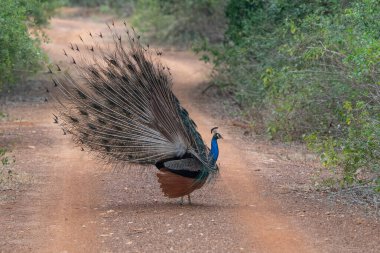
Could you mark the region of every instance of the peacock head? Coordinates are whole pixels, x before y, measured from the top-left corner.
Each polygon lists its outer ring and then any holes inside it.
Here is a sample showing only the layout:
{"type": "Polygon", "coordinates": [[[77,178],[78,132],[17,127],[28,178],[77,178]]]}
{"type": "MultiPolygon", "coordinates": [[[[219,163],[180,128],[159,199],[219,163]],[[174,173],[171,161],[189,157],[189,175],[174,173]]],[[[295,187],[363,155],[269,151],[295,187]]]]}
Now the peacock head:
{"type": "Polygon", "coordinates": [[[213,134],[213,139],[223,139],[222,135],[221,134],[217,132],[218,127],[213,127],[211,130],[211,134],[213,134]]]}

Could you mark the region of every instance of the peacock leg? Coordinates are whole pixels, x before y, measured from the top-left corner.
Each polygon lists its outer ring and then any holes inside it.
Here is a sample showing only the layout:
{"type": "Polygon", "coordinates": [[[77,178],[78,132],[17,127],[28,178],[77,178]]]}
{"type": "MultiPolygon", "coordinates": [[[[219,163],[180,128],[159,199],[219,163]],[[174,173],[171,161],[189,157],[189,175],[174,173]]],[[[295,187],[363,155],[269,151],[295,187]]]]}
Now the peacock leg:
{"type": "Polygon", "coordinates": [[[183,196],[182,196],[180,201],[180,205],[183,205],[184,203],[183,196]]]}
{"type": "Polygon", "coordinates": [[[191,198],[189,193],[188,196],[188,201],[189,205],[193,204],[191,202],[191,198]]]}

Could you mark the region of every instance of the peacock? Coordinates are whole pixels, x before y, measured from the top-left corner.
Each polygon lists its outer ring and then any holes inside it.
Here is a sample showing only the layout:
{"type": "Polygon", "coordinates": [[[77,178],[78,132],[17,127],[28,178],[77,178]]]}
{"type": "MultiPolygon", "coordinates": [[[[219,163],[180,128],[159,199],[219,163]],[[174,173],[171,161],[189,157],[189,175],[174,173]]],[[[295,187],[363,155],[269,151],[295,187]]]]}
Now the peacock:
{"type": "Polygon", "coordinates": [[[123,32],[118,32],[113,21],[108,27],[109,35],[108,39],[101,33],[88,33],[86,42],[80,35],[80,44],[70,43],[69,49],[62,49],[71,66],[68,71],[64,71],[57,65],[49,68],[49,73],[54,73],[52,80],[54,89],[53,97],[56,102],[56,113],[53,121],[62,127],[64,134],[70,134],[81,149],[93,153],[107,163],[123,163],[155,167],[158,181],[163,194],[170,198],[180,198],[183,204],[183,197],[187,195],[189,204],[191,204],[190,194],[218,175],[219,169],[216,163],[219,155],[218,140],[222,138],[216,127],[211,129],[212,138],[210,150],[205,144],[188,112],[181,104],[172,91],[172,79],[169,67],[162,64],[158,58],[163,53],[143,44],[134,29],[129,30],[124,21],[123,32]]]}

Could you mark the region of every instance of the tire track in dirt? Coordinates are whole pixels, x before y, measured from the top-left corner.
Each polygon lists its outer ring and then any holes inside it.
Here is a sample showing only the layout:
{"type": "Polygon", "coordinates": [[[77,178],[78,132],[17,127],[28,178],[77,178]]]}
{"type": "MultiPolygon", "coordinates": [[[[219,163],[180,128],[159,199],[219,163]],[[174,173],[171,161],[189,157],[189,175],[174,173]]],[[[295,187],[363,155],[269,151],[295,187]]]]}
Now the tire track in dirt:
{"type": "MultiPolygon", "coordinates": [[[[55,224],[55,229],[52,242],[46,245],[44,251],[49,252],[96,252],[99,246],[97,235],[98,234],[96,217],[100,214],[97,208],[99,201],[99,178],[95,173],[97,167],[96,163],[85,155],[81,154],[80,149],[65,142],[60,148],[60,154],[57,160],[59,161],[53,168],[58,174],[60,182],[55,188],[58,198],[53,200],[57,204],[52,208],[44,210],[46,222],[55,224]],[[56,213],[52,218],[48,213],[56,213]]],[[[52,194],[48,192],[47,195],[52,194]]]]}
{"type": "Polygon", "coordinates": [[[15,168],[16,173],[23,173],[31,177],[25,189],[20,189],[15,201],[7,201],[0,204],[0,210],[9,210],[9,213],[0,212],[0,230],[4,229],[0,235],[0,252],[92,252],[96,251],[98,243],[94,238],[96,231],[95,223],[90,222],[95,217],[93,208],[97,203],[98,194],[95,194],[99,180],[93,170],[94,162],[89,159],[75,147],[67,136],[63,136],[61,130],[52,124],[52,115],[51,104],[26,103],[12,103],[6,108],[10,115],[9,124],[1,125],[1,129],[7,134],[7,138],[14,148],[13,153],[16,158],[15,168]],[[86,227],[81,226],[88,223],[86,227]]]}
{"type": "MultiPolygon", "coordinates": [[[[220,142],[220,153],[221,175],[223,183],[228,190],[227,194],[231,194],[233,198],[238,200],[239,206],[236,211],[240,214],[236,225],[243,227],[247,230],[252,242],[251,246],[257,252],[315,252],[308,242],[308,238],[298,229],[292,227],[285,217],[278,212],[275,203],[272,203],[267,199],[262,198],[258,193],[260,190],[260,183],[248,173],[249,164],[248,158],[252,165],[257,157],[252,156],[247,157],[242,149],[236,141],[227,133],[223,133],[223,125],[221,125],[220,130],[224,137],[220,142]]],[[[174,54],[170,58],[167,63],[174,71],[174,77],[176,81],[175,90],[179,97],[185,108],[188,108],[191,116],[197,123],[202,136],[208,136],[211,128],[216,125],[217,121],[209,117],[200,111],[201,108],[197,108],[195,103],[194,94],[200,95],[199,88],[199,84],[206,80],[208,71],[206,66],[197,61],[190,55],[181,56],[174,54]],[[193,59],[193,61],[186,60],[187,59],[193,59]],[[181,60],[184,56],[185,60],[181,60]]],[[[252,169],[261,169],[259,168],[249,168],[252,169]]]]}

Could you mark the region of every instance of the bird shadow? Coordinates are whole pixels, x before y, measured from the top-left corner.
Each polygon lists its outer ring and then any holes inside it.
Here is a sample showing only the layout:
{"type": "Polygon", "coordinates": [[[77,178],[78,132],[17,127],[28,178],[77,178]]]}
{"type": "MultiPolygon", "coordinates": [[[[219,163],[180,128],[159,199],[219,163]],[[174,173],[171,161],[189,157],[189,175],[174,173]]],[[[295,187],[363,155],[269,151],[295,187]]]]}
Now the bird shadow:
{"type": "Polygon", "coordinates": [[[145,211],[156,211],[179,210],[198,210],[196,211],[203,210],[208,211],[224,209],[232,209],[237,207],[231,204],[211,203],[206,203],[194,202],[191,204],[185,203],[180,205],[179,201],[175,202],[153,201],[151,202],[137,202],[123,203],[111,204],[104,207],[106,210],[111,209],[117,211],[134,211],[138,210],[145,211]]]}

